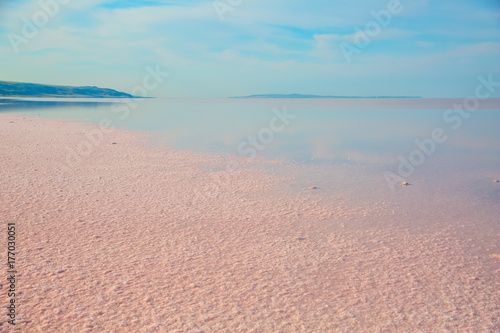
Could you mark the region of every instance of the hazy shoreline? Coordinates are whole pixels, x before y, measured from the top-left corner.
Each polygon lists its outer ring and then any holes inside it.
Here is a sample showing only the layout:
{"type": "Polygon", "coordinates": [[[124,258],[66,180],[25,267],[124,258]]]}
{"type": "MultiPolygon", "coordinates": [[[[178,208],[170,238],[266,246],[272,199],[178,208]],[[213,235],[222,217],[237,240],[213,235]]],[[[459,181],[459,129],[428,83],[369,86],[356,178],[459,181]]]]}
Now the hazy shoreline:
{"type": "Polygon", "coordinates": [[[43,97],[52,98],[56,97],[61,98],[115,98],[119,97],[124,98],[132,98],[132,95],[117,91],[113,89],[101,88],[94,86],[71,86],[53,85],[30,83],[25,83],[5,81],[0,81],[0,97],[5,97],[9,96],[14,97],[18,96],[31,97],[43,97]]]}

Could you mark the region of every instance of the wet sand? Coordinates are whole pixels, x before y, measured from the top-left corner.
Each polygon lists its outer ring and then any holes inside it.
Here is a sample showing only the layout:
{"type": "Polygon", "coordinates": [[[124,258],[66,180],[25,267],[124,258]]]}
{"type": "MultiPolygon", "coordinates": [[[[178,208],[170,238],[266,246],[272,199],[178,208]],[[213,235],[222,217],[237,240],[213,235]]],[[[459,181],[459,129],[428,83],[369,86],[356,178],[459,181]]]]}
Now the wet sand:
{"type": "MultiPolygon", "coordinates": [[[[149,146],[147,134],[115,129],[106,135],[75,163],[68,163],[68,151],[77,151],[97,125],[60,120],[0,115],[0,223],[15,222],[17,231],[18,315],[15,328],[6,323],[6,314],[1,321],[0,331],[11,332],[500,332],[500,270],[496,243],[473,245],[478,239],[460,233],[452,215],[439,228],[417,233],[394,222],[402,217],[390,204],[363,202],[348,191],[326,194],[303,186],[292,193],[289,185],[298,182],[291,177],[278,176],[270,170],[281,161],[256,160],[205,153],[198,153],[149,146]],[[225,170],[229,163],[239,163],[237,170],[225,170]]],[[[6,286],[2,284],[3,306],[7,305],[6,286]]],[[[437,219],[447,219],[446,214],[436,212],[437,219]]],[[[411,216],[405,215],[406,222],[411,223],[411,216]]]]}

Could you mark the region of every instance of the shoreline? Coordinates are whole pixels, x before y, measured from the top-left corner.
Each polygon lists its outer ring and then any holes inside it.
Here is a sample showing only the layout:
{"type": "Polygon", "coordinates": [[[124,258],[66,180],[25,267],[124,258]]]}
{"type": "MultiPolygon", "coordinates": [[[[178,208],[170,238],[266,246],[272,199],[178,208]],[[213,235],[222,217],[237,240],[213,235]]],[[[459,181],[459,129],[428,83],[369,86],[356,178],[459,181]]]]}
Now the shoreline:
{"type": "MultiPolygon", "coordinates": [[[[404,331],[429,330],[495,331],[500,328],[497,301],[500,297],[498,260],[489,257],[497,247],[492,243],[482,259],[468,249],[469,243],[454,232],[454,217],[449,217],[450,226],[421,235],[392,225],[363,227],[363,220],[396,221],[400,217],[388,207],[316,191],[294,191],[284,185],[295,181],[289,176],[276,176],[268,168],[278,161],[249,161],[245,158],[148,146],[148,134],[113,128],[88,155],[66,172],[62,168],[68,149],[76,146],[98,125],[59,119],[35,118],[0,113],[0,154],[3,164],[0,174],[2,189],[0,220],[3,224],[15,221],[20,239],[18,246],[19,296],[19,320],[14,331],[35,332],[39,330],[64,332],[87,331],[182,331],[231,332],[238,331],[327,332],[342,331],[372,332],[376,329],[404,331]],[[227,165],[236,162],[243,167],[236,170],[225,170],[227,165]]],[[[436,218],[445,218],[446,212],[443,208],[436,218]]],[[[8,325],[3,319],[0,328],[8,325]]]]}

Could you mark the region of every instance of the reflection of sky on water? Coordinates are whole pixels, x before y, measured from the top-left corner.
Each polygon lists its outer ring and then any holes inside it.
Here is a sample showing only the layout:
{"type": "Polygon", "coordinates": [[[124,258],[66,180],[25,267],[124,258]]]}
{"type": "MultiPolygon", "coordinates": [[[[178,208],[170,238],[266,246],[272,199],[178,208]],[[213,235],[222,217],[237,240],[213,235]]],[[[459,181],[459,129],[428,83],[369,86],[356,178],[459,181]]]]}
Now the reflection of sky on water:
{"type": "Polygon", "coordinates": [[[274,117],[273,108],[282,109],[287,106],[288,113],[296,116],[282,132],[276,133],[274,140],[266,145],[259,155],[291,158],[298,161],[311,161],[363,163],[396,163],[399,155],[406,156],[416,147],[414,141],[430,138],[432,130],[437,127],[441,127],[449,138],[444,144],[438,145],[438,154],[432,158],[442,159],[462,154],[464,159],[490,159],[498,162],[500,146],[500,110],[478,110],[455,131],[443,118],[443,105],[453,105],[454,101],[440,100],[430,101],[427,106],[423,100],[412,106],[413,101],[398,100],[324,101],[271,100],[267,101],[231,100],[141,100],[136,108],[130,108],[130,115],[124,120],[120,119],[120,113],[113,112],[117,106],[126,105],[110,103],[106,100],[67,99],[62,101],[55,99],[48,101],[33,99],[29,101],[15,102],[11,99],[0,99],[0,112],[12,112],[26,115],[62,118],[85,119],[96,122],[104,118],[111,119],[114,126],[138,130],[154,131],[153,142],[200,151],[221,152],[237,154],[237,147],[250,136],[256,137],[261,129],[270,127],[270,120],[274,117]],[[368,108],[371,102],[376,109],[368,108]]]}

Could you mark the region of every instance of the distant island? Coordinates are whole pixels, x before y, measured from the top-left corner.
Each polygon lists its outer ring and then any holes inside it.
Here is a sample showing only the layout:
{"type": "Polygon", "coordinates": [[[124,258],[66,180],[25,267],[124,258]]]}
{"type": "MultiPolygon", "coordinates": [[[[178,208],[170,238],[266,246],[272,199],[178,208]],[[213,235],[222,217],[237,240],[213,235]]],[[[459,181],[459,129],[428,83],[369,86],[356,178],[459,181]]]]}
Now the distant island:
{"type": "Polygon", "coordinates": [[[78,87],[68,86],[48,85],[28,83],[21,83],[4,81],[0,81],[0,97],[61,97],[84,98],[132,98],[136,97],[126,93],[117,91],[112,89],[100,88],[93,86],[86,86],[78,87]]]}
{"type": "Polygon", "coordinates": [[[321,95],[315,95],[299,94],[293,93],[295,94],[270,94],[254,95],[246,96],[228,97],[231,98],[423,98],[420,96],[343,96],[321,95]]]}

